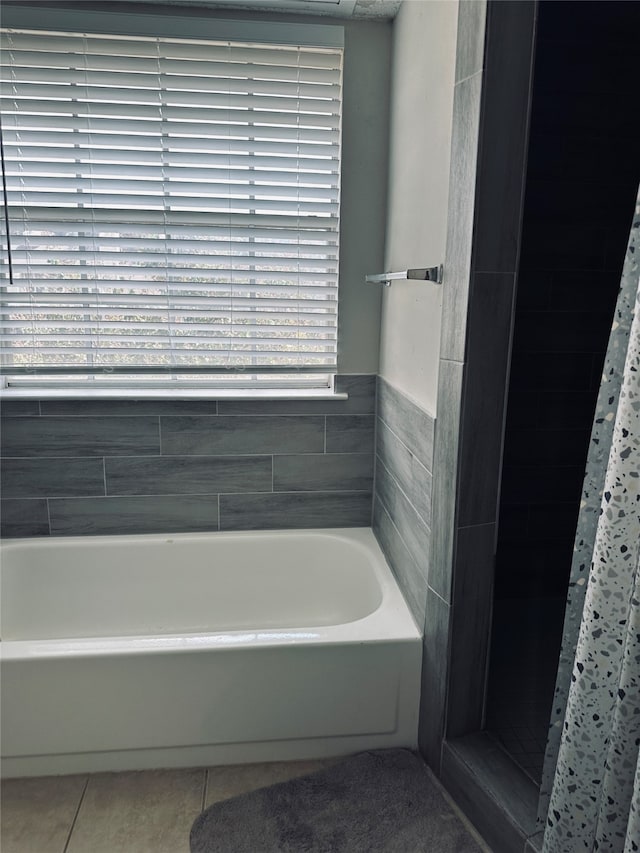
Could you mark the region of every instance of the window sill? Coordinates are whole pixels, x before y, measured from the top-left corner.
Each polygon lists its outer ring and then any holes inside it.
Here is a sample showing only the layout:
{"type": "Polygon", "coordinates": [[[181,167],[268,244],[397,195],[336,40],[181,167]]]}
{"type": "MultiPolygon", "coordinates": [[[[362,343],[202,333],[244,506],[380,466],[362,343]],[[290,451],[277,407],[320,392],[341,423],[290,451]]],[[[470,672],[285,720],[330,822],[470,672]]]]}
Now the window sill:
{"type": "Polygon", "coordinates": [[[13,388],[3,389],[0,393],[0,405],[3,400],[44,400],[57,399],[74,400],[105,399],[118,400],[122,399],[141,400],[262,400],[266,401],[279,400],[333,400],[348,399],[348,394],[344,392],[336,392],[329,389],[296,388],[282,389],[212,388],[157,388],[132,388],[94,389],[85,387],[73,388],[47,388],[42,386],[30,388],[13,388]]]}

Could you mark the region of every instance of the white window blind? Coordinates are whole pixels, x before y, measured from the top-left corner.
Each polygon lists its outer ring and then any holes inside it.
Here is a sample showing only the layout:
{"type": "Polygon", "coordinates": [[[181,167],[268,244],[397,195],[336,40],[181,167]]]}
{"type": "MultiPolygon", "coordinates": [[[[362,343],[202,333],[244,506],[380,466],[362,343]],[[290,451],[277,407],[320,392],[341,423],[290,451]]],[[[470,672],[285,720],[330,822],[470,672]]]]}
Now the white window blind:
{"type": "Polygon", "coordinates": [[[0,295],[1,359],[4,372],[57,372],[76,373],[222,370],[334,372],[336,363],[341,89],[341,49],[231,42],[11,30],[2,34],[2,140],[8,246],[3,255],[0,295]]]}

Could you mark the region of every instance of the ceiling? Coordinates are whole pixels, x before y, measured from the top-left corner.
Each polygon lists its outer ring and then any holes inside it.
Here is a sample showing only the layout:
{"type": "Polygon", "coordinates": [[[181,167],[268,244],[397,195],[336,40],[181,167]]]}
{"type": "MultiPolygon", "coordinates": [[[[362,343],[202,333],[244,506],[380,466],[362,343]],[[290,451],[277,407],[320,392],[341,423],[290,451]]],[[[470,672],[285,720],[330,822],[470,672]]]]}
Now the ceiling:
{"type": "Polygon", "coordinates": [[[145,3],[160,3],[166,5],[199,7],[208,9],[215,8],[230,10],[274,12],[319,15],[340,18],[373,20],[390,19],[394,18],[403,0],[136,0],[145,3]]]}

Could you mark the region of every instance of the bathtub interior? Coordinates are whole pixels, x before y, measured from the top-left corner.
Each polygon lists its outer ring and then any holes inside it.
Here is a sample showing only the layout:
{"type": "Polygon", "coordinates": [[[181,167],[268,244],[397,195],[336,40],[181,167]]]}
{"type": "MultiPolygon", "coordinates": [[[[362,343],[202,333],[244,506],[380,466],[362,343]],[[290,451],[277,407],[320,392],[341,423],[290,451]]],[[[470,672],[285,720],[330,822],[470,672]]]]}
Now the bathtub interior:
{"type": "Polygon", "coordinates": [[[314,627],[354,622],[376,611],[383,599],[378,577],[371,570],[371,550],[362,542],[339,533],[329,534],[310,531],[279,534],[270,531],[250,534],[193,534],[23,540],[2,545],[2,623],[4,640],[66,639],[92,637],[208,634],[233,630],[314,627]]]}

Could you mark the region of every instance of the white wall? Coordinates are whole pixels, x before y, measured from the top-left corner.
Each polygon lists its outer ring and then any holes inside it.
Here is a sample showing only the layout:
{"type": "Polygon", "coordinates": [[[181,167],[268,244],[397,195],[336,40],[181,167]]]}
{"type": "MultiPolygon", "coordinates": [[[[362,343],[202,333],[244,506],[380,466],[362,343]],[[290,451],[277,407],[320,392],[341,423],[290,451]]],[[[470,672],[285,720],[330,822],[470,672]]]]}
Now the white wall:
{"type": "Polygon", "coordinates": [[[341,206],[338,369],[340,373],[377,373],[379,364],[379,340],[381,297],[379,288],[365,283],[365,275],[382,270],[386,214],[388,151],[390,54],[391,50],[391,23],[352,21],[345,28],[345,52],[343,106],[341,206]]]}
{"type": "MultiPolygon", "coordinates": [[[[394,23],[391,86],[390,157],[385,262],[385,270],[391,271],[443,263],[445,251],[458,4],[457,0],[405,0],[394,23]]],[[[380,344],[380,375],[431,414],[436,413],[442,286],[401,280],[384,289],[380,344]]]]}

